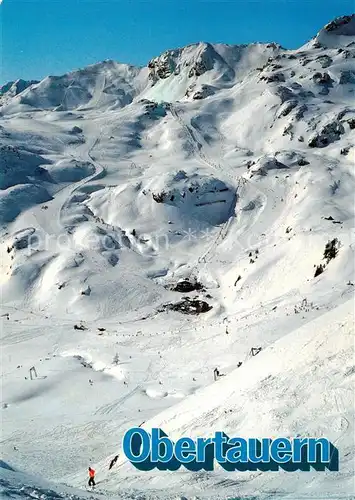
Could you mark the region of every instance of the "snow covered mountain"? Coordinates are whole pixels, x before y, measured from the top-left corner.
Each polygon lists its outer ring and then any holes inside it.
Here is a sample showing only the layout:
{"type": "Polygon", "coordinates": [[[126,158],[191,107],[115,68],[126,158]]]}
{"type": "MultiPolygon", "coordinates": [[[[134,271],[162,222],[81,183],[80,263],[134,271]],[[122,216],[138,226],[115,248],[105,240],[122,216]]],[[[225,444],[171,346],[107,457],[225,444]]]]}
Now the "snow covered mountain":
{"type": "Polygon", "coordinates": [[[3,475],[0,485],[4,493],[20,499],[22,492],[48,498],[88,498],[84,488],[87,465],[95,465],[105,498],[234,498],[238,496],[301,498],[326,497],[352,498],[354,401],[352,390],[354,377],[353,316],[354,261],[355,15],[335,19],[299,50],[287,50],[276,44],[231,45],[200,43],[162,53],[142,69],[108,60],[58,77],[50,76],[39,82],[15,81],[0,87],[0,306],[3,353],[2,387],[3,475]],[[228,473],[219,468],[211,473],[145,473],[136,471],[124,458],[108,473],[108,461],[120,451],[120,441],[127,428],[143,422],[146,429],[158,424],[176,438],[183,434],[207,436],[220,428],[235,436],[328,436],[339,448],[341,467],[338,473],[228,473]],[[213,382],[215,366],[226,376],[213,382]],[[36,367],[37,377],[29,378],[29,368],[36,367]]]}

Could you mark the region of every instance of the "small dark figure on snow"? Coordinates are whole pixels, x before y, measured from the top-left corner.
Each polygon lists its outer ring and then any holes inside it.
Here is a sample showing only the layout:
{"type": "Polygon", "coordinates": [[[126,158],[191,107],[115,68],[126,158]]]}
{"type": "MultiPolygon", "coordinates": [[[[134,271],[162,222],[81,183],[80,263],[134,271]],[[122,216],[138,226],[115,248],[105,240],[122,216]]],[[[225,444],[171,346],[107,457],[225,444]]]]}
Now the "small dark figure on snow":
{"type": "Polygon", "coordinates": [[[261,347],[257,347],[257,348],[252,347],[250,353],[251,351],[251,355],[254,356],[256,356],[262,349],[261,347]]]}
{"type": "Polygon", "coordinates": [[[111,470],[111,469],[115,464],[117,461],[119,457],[119,455],[116,455],[111,461],[109,466],[109,470],[111,470]]]}
{"type": "Polygon", "coordinates": [[[94,487],[96,485],[95,480],[95,470],[90,467],[88,468],[89,474],[89,478],[88,485],[94,487]]]}
{"type": "Polygon", "coordinates": [[[215,368],[213,372],[214,377],[214,381],[216,381],[221,377],[225,376],[225,374],[223,373],[219,373],[221,372],[217,369],[219,368],[215,368]]]}

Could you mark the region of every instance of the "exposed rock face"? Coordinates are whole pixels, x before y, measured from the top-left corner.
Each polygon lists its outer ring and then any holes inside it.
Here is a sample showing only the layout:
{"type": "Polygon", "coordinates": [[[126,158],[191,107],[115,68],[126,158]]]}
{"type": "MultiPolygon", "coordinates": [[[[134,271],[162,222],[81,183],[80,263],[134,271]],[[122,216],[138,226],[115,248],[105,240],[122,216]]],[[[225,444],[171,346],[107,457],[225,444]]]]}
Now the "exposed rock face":
{"type": "Polygon", "coordinates": [[[167,78],[175,72],[176,68],[176,60],[182,51],[178,49],[164,52],[160,57],[154,58],[148,63],[149,73],[149,78],[155,82],[159,79],[163,79],[167,78]]]}
{"type": "Polygon", "coordinates": [[[342,16],[335,19],[329,23],[324,27],[324,30],[330,33],[335,33],[339,35],[351,36],[355,36],[355,26],[354,19],[355,21],[355,16],[353,13],[352,15],[342,16]]]}
{"type": "Polygon", "coordinates": [[[163,102],[159,103],[151,101],[145,99],[140,102],[144,102],[145,106],[145,115],[152,119],[158,119],[163,117],[166,116],[167,112],[168,111],[166,111],[169,107],[168,103],[163,102]]]}
{"type": "Polygon", "coordinates": [[[178,207],[180,211],[185,212],[199,220],[207,220],[213,224],[219,224],[226,221],[229,217],[235,206],[236,200],[236,193],[234,189],[223,181],[212,176],[192,175],[188,175],[183,171],[179,171],[175,175],[170,173],[165,177],[162,176],[155,181],[151,181],[151,187],[143,189],[147,195],[149,191],[155,203],[178,207]]]}
{"type": "Polygon", "coordinates": [[[176,303],[166,304],[163,306],[163,310],[168,310],[180,312],[184,314],[196,315],[210,311],[213,307],[211,305],[204,301],[196,299],[190,299],[186,297],[182,300],[176,303]]]}
{"type": "Polygon", "coordinates": [[[282,103],[292,100],[294,97],[295,99],[295,94],[292,90],[285,86],[278,86],[276,89],[275,94],[280,98],[282,103]]]}
{"type": "Polygon", "coordinates": [[[267,82],[267,83],[280,82],[285,82],[285,76],[283,73],[279,72],[279,73],[270,74],[266,75],[262,75],[259,80],[263,80],[267,82]]]}
{"type": "Polygon", "coordinates": [[[330,66],[332,64],[333,60],[327,55],[321,55],[323,56],[318,56],[316,60],[321,66],[322,68],[326,68],[330,66]]]}
{"type": "Polygon", "coordinates": [[[313,79],[314,83],[321,85],[332,85],[333,81],[328,73],[320,73],[318,72],[313,75],[313,79]]]}
{"type": "Polygon", "coordinates": [[[176,285],[171,288],[171,290],[183,293],[190,293],[188,292],[203,290],[203,287],[201,283],[196,280],[182,279],[176,285]]]}
{"type": "Polygon", "coordinates": [[[194,100],[200,100],[210,96],[215,94],[215,90],[213,86],[204,84],[200,86],[196,86],[196,84],[191,84],[188,88],[185,95],[186,97],[190,97],[194,100]]]}
{"type": "Polygon", "coordinates": [[[81,127],[75,126],[69,131],[69,134],[73,135],[80,134],[84,131],[80,128],[81,127]]]}
{"type": "Polygon", "coordinates": [[[36,80],[32,80],[26,81],[22,79],[17,79],[19,80],[9,82],[2,86],[0,86],[0,96],[7,94],[12,97],[22,92],[30,86],[38,83],[40,82],[36,80]]]}
{"type": "Polygon", "coordinates": [[[205,49],[201,54],[199,60],[195,61],[190,70],[189,71],[188,75],[190,78],[194,76],[200,76],[206,72],[212,69],[214,64],[213,56],[214,50],[210,45],[207,46],[211,49],[209,50],[205,49]]]}
{"type": "Polygon", "coordinates": [[[221,72],[221,77],[226,80],[232,79],[234,75],[234,71],[227,62],[215,49],[210,43],[200,43],[198,44],[190,45],[183,48],[166,51],[158,57],[154,58],[148,63],[149,73],[149,79],[155,83],[160,79],[164,79],[168,78],[172,75],[178,75],[182,73],[189,78],[196,78],[213,69],[217,66],[221,72]]]}
{"type": "Polygon", "coordinates": [[[256,163],[252,163],[249,168],[250,168],[251,177],[256,174],[262,176],[266,176],[270,170],[288,169],[288,167],[284,164],[279,161],[273,156],[262,156],[256,163]]]}
{"type": "Polygon", "coordinates": [[[0,87],[0,105],[4,105],[13,98],[20,94],[33,85],[40,83],[35,80],[24,81],[26,80],[19,79],[19,80],[9,82],[0,87]]]}
{"type": "Polygon", "coordinates": [[[339,84],[355,84],[355,71],[351,70],[344,70],[346,71],[341,71],[339,82],[339,84]]]}
{"type": "Polygon", "coordinates": [[[324,126],[319,133],[310,138],[308,145],[313,148],[315,147],[322,148],[327,146],[335,141],[339,140],[341,135],[345,133],[345,130],[342,124],[337,121],[334,121],[324,126]]]}
{"type": "Polygon", "coordinates": [[[285,102],[280,108],[278,115],[279,119],[280,117],[284,117],[286,116],[297,106],[298,102],[297,100],[290,100],[292,101],[285,102]]]}
{"type": "Polygon", "coordinates": [[[306,105],[304,104],[300,106],[295,115],[295,120],[297,120],[297,121],[303,118],[304,114],[307,110],[308,109],[306,105]]]}

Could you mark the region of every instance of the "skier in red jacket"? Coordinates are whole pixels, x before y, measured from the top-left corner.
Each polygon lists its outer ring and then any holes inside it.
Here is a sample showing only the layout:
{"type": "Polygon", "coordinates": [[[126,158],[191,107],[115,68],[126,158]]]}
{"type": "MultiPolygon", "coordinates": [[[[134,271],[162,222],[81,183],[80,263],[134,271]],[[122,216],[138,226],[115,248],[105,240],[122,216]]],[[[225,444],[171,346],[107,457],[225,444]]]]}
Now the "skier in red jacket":
{"type": "Polygon", "coordinates": [[[91,486],[95,486],[95,470],[90,467],[88,468],[89,474],[89,478],[88,485],[91,486]]]}

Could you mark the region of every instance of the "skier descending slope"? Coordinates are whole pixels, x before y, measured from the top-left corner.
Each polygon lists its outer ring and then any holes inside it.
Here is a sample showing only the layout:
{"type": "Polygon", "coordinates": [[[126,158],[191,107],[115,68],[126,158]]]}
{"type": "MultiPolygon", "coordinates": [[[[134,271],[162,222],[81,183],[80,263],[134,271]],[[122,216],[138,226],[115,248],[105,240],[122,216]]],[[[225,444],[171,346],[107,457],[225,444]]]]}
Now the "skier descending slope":
{"type": "Polygon", "coordinates": [[[90,467],[88,468],[89,474],[89,478],[88,485],[94,487],[96,485],[95,480],[95,470],[90,467]]]}

